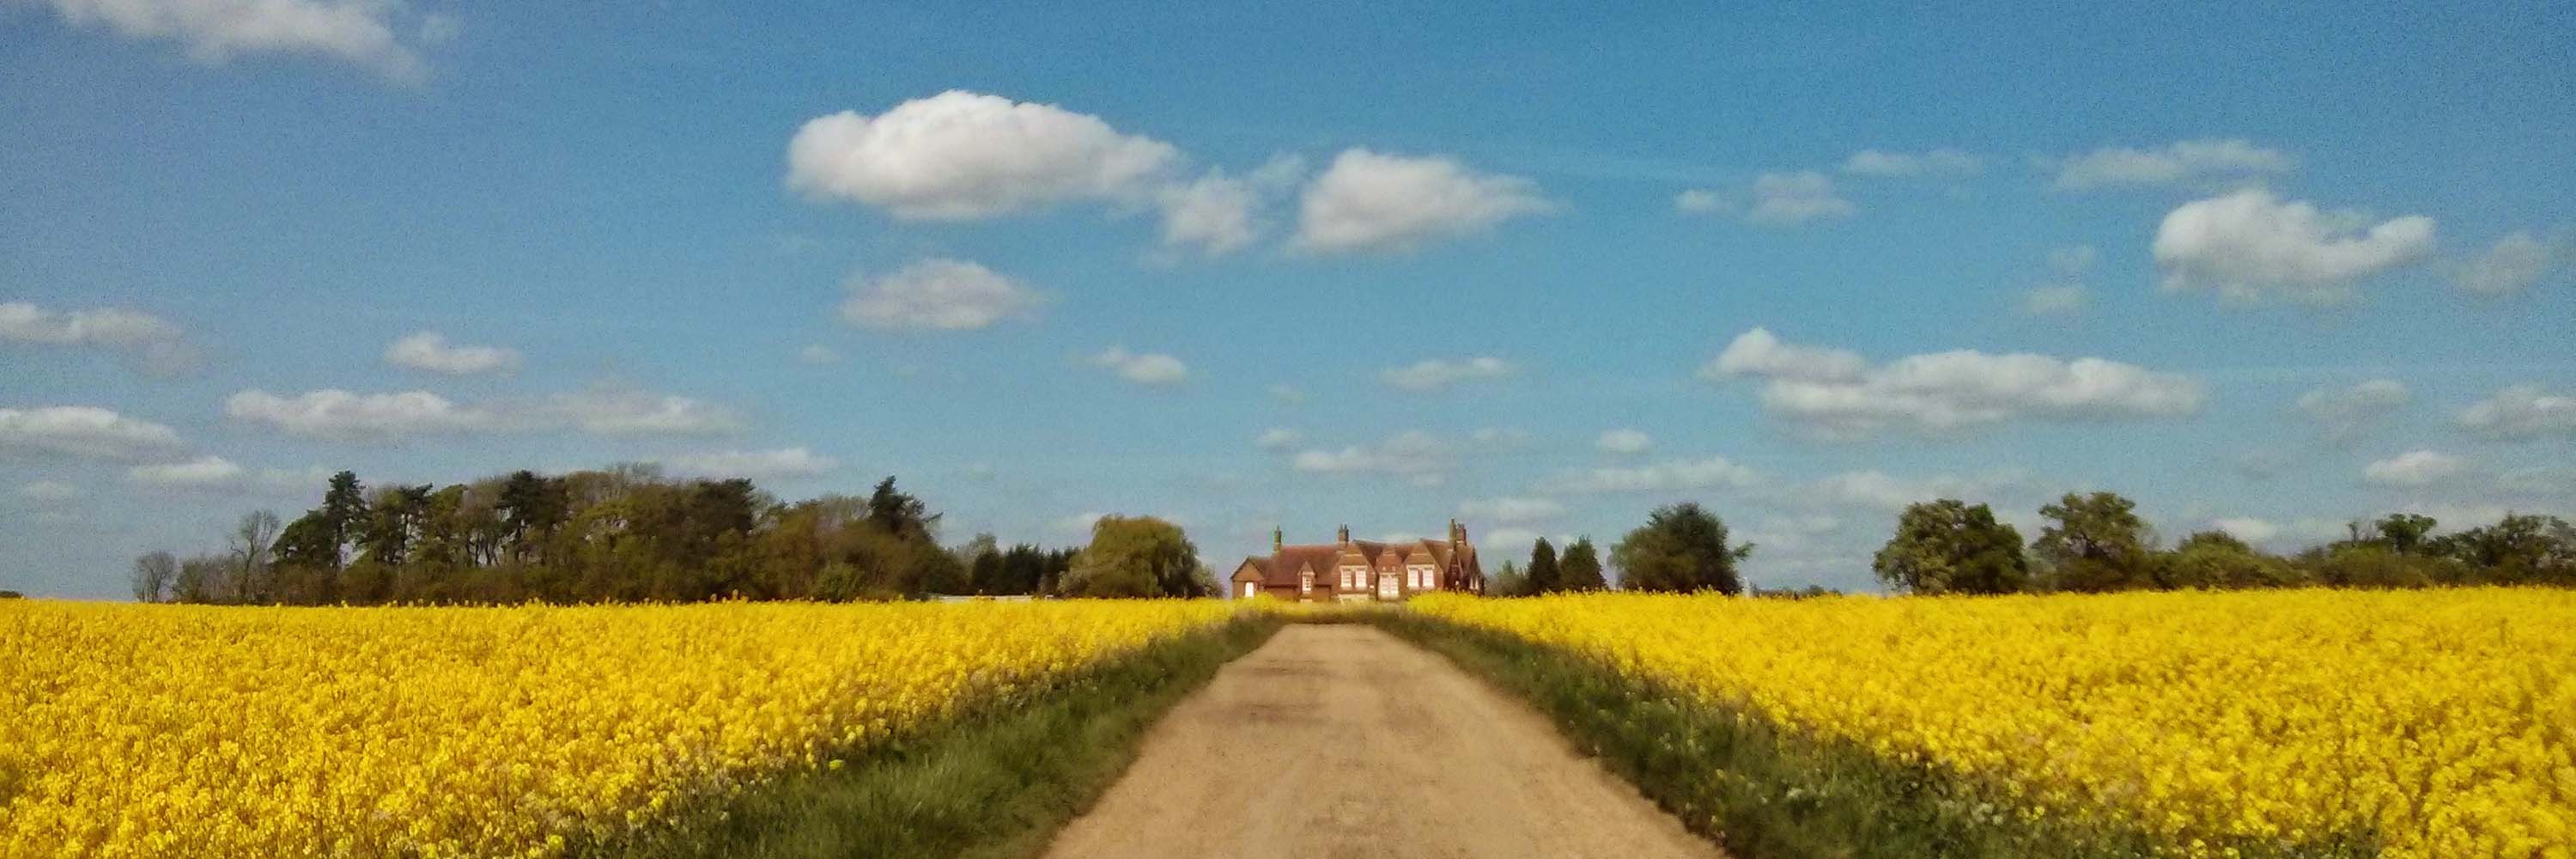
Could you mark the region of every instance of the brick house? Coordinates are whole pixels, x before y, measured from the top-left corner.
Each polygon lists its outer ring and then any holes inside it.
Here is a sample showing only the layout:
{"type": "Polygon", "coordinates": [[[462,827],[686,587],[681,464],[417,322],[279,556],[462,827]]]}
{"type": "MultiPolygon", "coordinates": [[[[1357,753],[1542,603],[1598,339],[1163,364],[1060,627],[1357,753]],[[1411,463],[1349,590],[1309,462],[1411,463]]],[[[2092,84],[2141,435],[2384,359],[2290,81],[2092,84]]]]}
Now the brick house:
{"type": "Polygon", "coordinates": [[[1275,530],[1273,555],[1247,557],[1229,578],[1229,593],[1236,598],[1265,594],[1284,600],[1317,602],[1396,601],[1432,591],[1484,592],[1484,575],[1464,526],[1452,519],[1446,540],[1425,539],[1401,542],[1351,540],[1348,525],[1340,527],[1336,543],[1285,545],[1283,532],[1275,530]]]}

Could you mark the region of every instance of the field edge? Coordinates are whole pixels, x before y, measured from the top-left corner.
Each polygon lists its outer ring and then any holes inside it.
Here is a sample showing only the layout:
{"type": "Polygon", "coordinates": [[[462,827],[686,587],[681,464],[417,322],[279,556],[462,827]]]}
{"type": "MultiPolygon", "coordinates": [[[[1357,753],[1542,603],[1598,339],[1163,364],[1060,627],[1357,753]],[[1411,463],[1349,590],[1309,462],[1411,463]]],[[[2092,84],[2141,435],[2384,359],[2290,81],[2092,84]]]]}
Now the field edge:
{"type": "MultiPolygon", "coordinates": [[[[1700,704],[1644,681],[1632,679],[1595,659],[1513,636],[1407,612],[1368,618],[1381,627],[1430,650],[1542,711],[1570,741],[1687,825],[1740,859],[2061,859],[2105,859],[2177,855],[2142,832],[2055,817],[2032,818],[1998,806],[1983,792],[1936,767],[1894,765],[1852,744],[1817,741],[1752,714],[1700,704]]],[[[2369,859],[2379,854],[2366,838],[2348,837],[2314,845],[2247,843],[2212,846],[2247,859],[2369,859]]]]}
{"type": "Polygon", "coordinates": [[[647,842],[581,854],[626,859],[713,859],[718,856],[787,859],[945,856],[1016,859],[1041,853],[1060,828],[1091,806],[1134,760],[1147,729],[1181,699],[1205,685],[1223,665],[1261,645],[1284,623],[1277,618],[1252,612],[1210,629],[1159,641],[1063,681],[1032,697],[990,705],[855,758],[840,768],[795,772],[763,782],[723,802],[720,818],[647,842]]]}

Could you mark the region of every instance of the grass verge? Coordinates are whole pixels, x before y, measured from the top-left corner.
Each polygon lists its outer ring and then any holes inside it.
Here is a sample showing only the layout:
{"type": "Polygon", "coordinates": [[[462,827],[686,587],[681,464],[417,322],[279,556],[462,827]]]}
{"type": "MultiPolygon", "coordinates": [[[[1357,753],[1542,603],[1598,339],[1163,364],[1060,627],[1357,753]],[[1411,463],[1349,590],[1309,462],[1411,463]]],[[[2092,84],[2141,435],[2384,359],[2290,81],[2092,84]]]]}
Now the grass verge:
{"type": "MultiPolygon", "coordinates": [[[[1991,803],[1989,794],[1936,766],[1894,764],[1857,745],[1812,739],[1755,715],[1704,705],[1648,682],[1630,678],[1593,659],[1503,634],[1407,613],[1373,616],[1383,628],[1446,656],[1467,670],[1523,697],[1555,721],[1563,733],[1666,810],[1740,859],[2104,859],[2172,855],[2170,847],[2134,830],[2054,816],[2031,816],[1991,803]]],[[[2259,842],[2221,844],[2250,859],[2361,859],[2378,854],[2368,838],[2346,836],[2301,846],[2259,842]]]]}
{"type": "Polygon", "coordinates": [[[868,753],[841,768],[795,773],[763,783],[726,802],[721,820],[689,828],[657,843],[629,845],[613,854],[638,859],[880,857],[1023,857],[1037,854],[1056,830],[1089,806],[1131,762],[1146,728],[1181,698],[1205,684],[1222,665],[1260,645],[1281,625],[1277,618],[1243,617],[1210,631],[1161,642],[1010,706],[991,707],[868,753]]]}

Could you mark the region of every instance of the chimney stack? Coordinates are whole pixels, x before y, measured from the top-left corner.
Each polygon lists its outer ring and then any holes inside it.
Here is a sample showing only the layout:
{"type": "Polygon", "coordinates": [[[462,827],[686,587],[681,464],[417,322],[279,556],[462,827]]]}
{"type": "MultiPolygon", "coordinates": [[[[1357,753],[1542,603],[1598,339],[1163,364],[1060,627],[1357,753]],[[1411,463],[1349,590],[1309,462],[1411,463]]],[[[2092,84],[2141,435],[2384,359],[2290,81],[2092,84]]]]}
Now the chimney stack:
{"type": "Polygon", "coordinates": [[[1274,553],[1281,551],[1284,547],[1284,528],[1274,526],[1274,553]]]}
{"type": "Polygon", "coordinates": [[[1349,527],[1345,524],[1339,527],[1337,533],[1337,540],[1340,545],[1348,545],[1351,541],[1349,527]]]}

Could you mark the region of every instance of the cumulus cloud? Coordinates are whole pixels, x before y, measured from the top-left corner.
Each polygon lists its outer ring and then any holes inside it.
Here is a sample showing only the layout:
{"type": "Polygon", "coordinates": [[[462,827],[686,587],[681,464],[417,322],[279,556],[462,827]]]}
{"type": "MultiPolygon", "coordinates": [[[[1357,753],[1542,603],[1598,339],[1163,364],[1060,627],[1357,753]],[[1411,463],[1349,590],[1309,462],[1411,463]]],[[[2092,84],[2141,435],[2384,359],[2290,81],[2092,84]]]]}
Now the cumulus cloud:
{"type": "Polygon", "coordinates": [[[1173,146],[1147,137],[1121,133],[1097,117],[1043,104],[1018,102],[998,96],[955,90],[905,102],[873,117],[846,110],[807,121],[789,142],[787,186],[816,199],[847,199],[878,207],[906,219],[967,220],[1025,211],[1060,202],[1080,200],[1122,201],[1142,197],[1179,158],[1173,146]]]}
{"type": "Polygon", "coordinates": [[[2086,287],[2079,284],[2063,284],[2037,287],[2024,293],[2021,306],[2024,313],[2035,316],[2059,316],[2080,312],[2089,302],[2090,293],[2086,287]]]}
{"type": "Polygon", "coordinates": [[[1371,445],[1351,445],[1336,449],[1310,449],[1299,452],[1291,460],[1291,467],[1299,471],[1323,474],[1374,474],[1404,477],[1416,485],[1435,485],[1443,481],[1445,473],[1455,466],[1459,453],[1457,445],[1424,431],[1406,431],[1371,445]]]}
{"type": "Polygon", "coordinates": [[[1560,475],[1544,484],[1552,491],[1568,494],[1651,493],[1750,487],[1761,482],[1761,475],[1753,469],[1717,456],[1701,459],[1679,459],[1631,467],[1598,467],[1560,475]]]}
{"type": "Polygon", "coordinates": [[[287,492],[301,491],[320,485],[330,477],[329,472],[318,467],[299,470],[267,468],[254,471],[220,456],[208,455],[182,462],[139,465],[128,468],[128,479],[135,484],[160,489],[287,492]]]}
{"type": "Polygon", "coordinates": [[[1751,224],[1794,225],[1816,220],[1847,217],[1856,212],[1856,206],[1836,193],[1830,177],[1818,171],[1803,171],[1792,173],[1764,173],[1756,177],[1752,187],[1753,201],[1743,218],[1751,224]]]}
{"type": "Polygon", "coordinates": [[[358,393],[336,389],[316,390],[289,397],[251,388],[226,399],[226,413],[236,420],[267,425],[291,435],[337,441],[388,441],[422,436],[477,432],[571,430],[600,435],[713,435],[739,430],[743,421],[731,410],[687,397],[655,393],[618,385],[605,385],[577,392],[556,394],[537,402],[459,403],[430,392],[358,393]]]}
{"type": "Polygon", "coordinates": [[[182,447],[177,432],[164,425],[127,417],[109,409],[86,406],[53,406],[21,409],[0,407],[0,451],[23,450],[71,457],[101,459],[133,459],[182,447]]]}
{"type": "Polygon", "coordinates": [[[1982,171],[1982,161],[1975,155],[1957,149],[1940,148],[1920,153],[1909,153],[1864,149],[1851,156],[1842,167],[1843,172],[1849,174],[1885,177],[1952,177],[1972,175],[1982,171]]]}
{"type": "Polygon", "coordinates": [[[364,394],[335,389],[314,390],[291,398],[252,388],[235,394],[226,400],[226,413],[232,418],[271,426],[292,435],[345,441],[374,440],[499,428],[504,423],[499,415],[487,409],[462,405],[427,391],[364,394]]]}
{"type": "Polygon", "coordinates": [[[2080,190],[2112,186],[2160,185],[2237,178],[2285,172],[2295,167],[2295,161],[2284,153],[2254,145],[2242,139],[2201,139],[2175,142],[2159,149],[2108,147],[2056,161],[2055,187],[2060,190],[2080,190]]]}
{"type": "Polygon", "coordinates": [[[2502,389],[2495,394],[2466,408],[2457,415],[2457,423],[2472,434],[2499,439],[2528,439],[2555,436],[2576,438],[2576,395],[2556,394],[2537,385],[2519,384],[2502,389]]]}
{"type": "Polygon", "coordinates": [[[1811,500],[1828,505],[1891,512],[1899,511],[1911,504],[1945,498],[1959,499],[1972,503],[1989,503],[1986,496],[2016,488],[2024,479],[2022,473],[2008,470],[1970,476],[1941,475],[1912,478],[1894,476],[1877,470],[1863,470],[1838,473],[1818,480],[1804,491],[1811,500]]]}
{"type": "Polygon", "coordinates": [[[1156,353],[1133,353],[1120,346],[1113,346],[1090,358],[1094,365],[1113,370],[1121,378],[1134,383],[1151,386],[1168,386],[1178,384],[1186,379],[1188,370],[1183,362],[1169,355],[1156,353]]]}
{"type": "Polygon", "coordinates": [[[1429,359],[1407,366],[1383,370],[1379,375],[1382,381],[1401,390],[1424,392],[1444,389],[1465,381],[1498,379],[1509,375],[1514,370],[1510,363],[1497,357],[1485,356],[1454,361],[1438,359],[1429,359]]]}
{"type": "Polygon", "coordinates": [[[14,490],[14,495],[19,498],[31,501],[44,502],[59,502],[77,497],[81,494],[79,488],[69,483],[59,481],[42,480],[22,484],[14,490]]]}
{"type": "Polygon", "coordinates": [[[2562,250],[2526,231],[2516,231],[2502,237],[2479,256],[2455,268],[2451,278],[2454,285],[2462,291],[2481,296],[2500,297],[2518,294],[2537,284],[2557,262],[2562,250]]]}
{"type": "Polygon", "coordinates": [[[78,27],[102,27],[129,38],[166,40],[183,45],[190,60],[216,66],[237,56],[257,54],[302,54],[331,58],[366,68],[397,82],[414,83],[426,77],[427,67],[416,46],[441,41],[454,29],[453,20],[442,16],[422,16],[409,43],[396,32],[404,5],[396,0],[36,0],[78,27]]]}
{"type": "Polygon", "coordinates": [[[797,354],[797,359],[800,363],[816,366],[836,364],[841,360],[841,356],[834,350],[821,344],[810,344],[801,348],[797,354]]]}
{"type": "Polygon", "coordinates": [[[1252,183],[1213,170],[1193,182],[1168,185],[1156,193],[1156,203],[1163,215],[1162,242],[1168,248],[1195,248],[1209,256],[1221,256],[1251,245],[1259,232],[1255,213],[1261,199],[1252,183]]]}
{"type": "Polygon", "coordinates": [[[2348,439],[2369,425],[2400,409],[2411,400],[2411,391],[2402,383],[2392,379],[2373,379],[2345,388],[2319,388],[2302,394],[2295,403],[2300,411],[2318,424],[2329,440],[2341,441],[2348,439]]]}
{"type": "Polygon", "coordinates": [[[433,331],[421,331],[396,340],[384,351],[384,360],[396,366],[450,375],[469,375],[483,373],[515,371],[520,365],[521,357],[517,350],[494,346],[449,344],[443,334],[433,331]]]}
{"type": "Polygon", "coordinates": [[[60,311],[50,310],[28,302],[0,303],[0,340],[41,345],[91,347],[122,353],[135,368],[155,375],[172,375],[195,370],[201,362],[199,350],[187,340],[180,326],[152,314],[119,308],[60,311]]]}
{"type": "Polygon", "coordinates": [[[832,457],[816,454],[804,446],[764,450],[727,450],[670,457],[664,463],[676,473],[700,477],[765,479],[807,477],[821,474],[837,467],[839,462],[832,457]]]}
{"type": "Polygon", "coordinates": [[[1354,147],[1339,154],[1327,169],[1307,186],[1302,197],[1297,246],[1316,253],[1408,252],[1436,240],[1476,234],[1514,217],[1545,212],[1551,208],[1534,183],[1519,177],[1476,173],[1448,157],[1390,155],[1354,147]]]}
{"type": "Polygon", "coordinates": [[[2226,517],[2209,520],[2209,527],[2235,537],[2249,544],[2277,550],[2297,546],[2339,539],[2347,535],[2345,522],[2316,518],[2303,518],[2287,522],[2277,522],[2255,517],[2226,517]]]}
{"type": "Polygon", "coordinates": [[[2355,281],[2423,261],[2435,250],[2435,222],[2427,216],[2409,215],[2374,224],[2355,212],[2323,212],[2307,202],[2278,200],[2269,190],[2249,189],[2184,204],[2164,217],[2152,246],[2154,259],[2165,274],[2163,285],[2168,292],[2213,287],[2225,302],[2236,305],[2260,304],[2276,296],[2311,305],[2339,305],[2355,298],[2355,281]]]}
{"type": "Polygon", "coordinates": [[[874,281],[854,276],[846,285],[851,294],[839,308],[844,321],[864,328],[948,331],[980,329],[1008,319],[1032,317],[1045,302],[1044,296],[1028,286],[974,262],[940,258],[917,261],[874,281]]]}
{"type": "Polygon", "coordinates": [[[1705,378],[1718,381],[1741,378],[1763,379],[1762,400],[1768,412],[1826,437],[1848,438],[1890,431],[1942,432],[2021,419],[2112,420],[2180,417],[2196,413],[2204,400],[2203,385],[2190,377],[2097,358],[2066,359],[2023,353],[1998,355],[1962,350],[1909,356],[1875,367],[1849,351],[1787,343],[1758,327],[1740,336],[1700,373],[1705,378]]]}
{"type": "Polygon", "coordinates": [[[1732,203],[1716,192],[1708,189],[1686,189],[1676,194],[1673,205],[1676,212],[1684,214],[1709,214],[1724,213],[1732,210],[1732,203]]]}
{"type": "Polygon", "coordinates": [[[1294,447],[1303,440],[1303,434],[1295,429],[1287,428],[1272,428],[1261,433],[1255,440],[1256,447],[1266,450],[1282,450],[1294,447]]]}
{"type": "Polygon", "coordinates": [[[2032,289],[2024,294],[2022,308],[2026,314],[2037,316],[2064,315],[2079,312],[2089,301],[2090,293],[2082,281],[2098,260],[2097,250],[2087,243],[2053,249],[2047,256],[2047,266],[2052,282],[2032,289]]]}
{"type": "Polygon", "coordinates": [[[1644,453],[1653,447],[1653,440],[1644,432],[1627,428],[1619,428],[1603,432],[1596,440],[1596,446],[1605,452],[1622,455],[1630,455],[1644,453]]]}
{"type": "Polygon", "coordinates": [[[2387,459],[2372,462],[2365,467],[2363,477],[2366,482],[2381,486],[2419,488],[2449,480],[2460,475],[2466,469],[2466,463],[2457,456],[2431,450],[2416,450],[2387,459]]]}
{"type": "Polygon", "coordinates": [[[1462,517],[1484,519],[1498,522],[1520,524],[1552,520],[1564,514],[1565,507],[1555,500],[1542,497],[1517,497],[1508,496],[1462,502],[1460,512],[1462,517]]]}
{"type": "Polygon", "coordinates": [[[743,429],[743,419],[731,409],[683,396],[652,392],[624,385],[611,384],[591,387],[582,391],[550,395],[546,403],[522,420],[542,429],[560,424],[591,434],[619,436],[703,436],[729,433],[743,429]]]}

